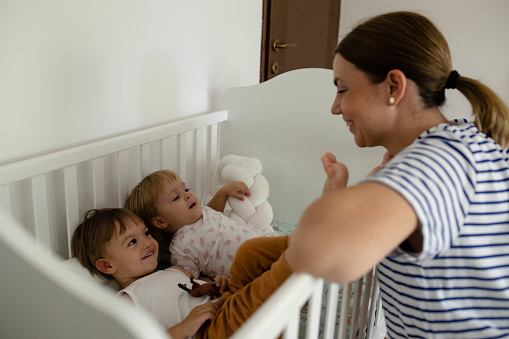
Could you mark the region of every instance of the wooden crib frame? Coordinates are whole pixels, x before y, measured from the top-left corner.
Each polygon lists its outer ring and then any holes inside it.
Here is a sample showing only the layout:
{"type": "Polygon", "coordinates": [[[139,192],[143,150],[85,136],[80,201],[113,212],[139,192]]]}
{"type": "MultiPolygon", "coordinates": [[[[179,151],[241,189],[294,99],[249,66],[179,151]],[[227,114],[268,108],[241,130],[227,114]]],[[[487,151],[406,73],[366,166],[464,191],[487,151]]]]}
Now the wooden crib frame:
{"type": "MultiPolygon", "coordinates": [[[[114,338],[165,337],[160,326],[148,316],[124,306],[107,288],[80,281],[60,266],[60,262],[71,257],[70,239],[84,212],[92,208],[121,207],[132,187],[148,174],[161,168],[171,168],[181,176],[203,201],[208,194],[209,180],[219,158],[220,124],[228,119],[227,111],[218,111],[151,128],[122,135],[0,166],[0,258],[1,262],[0,285],[0,331],[8,337],[49,337],[56,338],[72,336],[77,338],[95,336],[114,338]]],[[[307,301],[309,306],[306,338],[318,338],[320,315],[320,303],[324,281],[305,274],[294,274],[245,324],[233,338],[261,338],[278,337],[282,332],[284,338],[296,338],[301,309],[307,301]]],[[[338,338],[345,338],[348,314],[351,310],[350,338],[371,338],[378,301],[376,278],[371,271],[359,282],[344,286],[338,338]],[[351,286],[356,286],[353,301],[349,299],[351,286]]],[[[338,284],[330,284],[327,291],[329,296],[324,338],[333,338],[334,333],[338,291],[338,284]]]]}

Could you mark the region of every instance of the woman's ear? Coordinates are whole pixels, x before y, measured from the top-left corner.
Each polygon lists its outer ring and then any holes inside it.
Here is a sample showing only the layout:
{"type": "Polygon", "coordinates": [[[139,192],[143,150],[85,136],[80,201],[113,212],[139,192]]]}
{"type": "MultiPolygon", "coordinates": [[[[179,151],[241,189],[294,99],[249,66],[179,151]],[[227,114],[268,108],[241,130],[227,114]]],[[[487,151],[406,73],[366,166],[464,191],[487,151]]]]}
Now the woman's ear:
{"type": "Polygon", "coordinates": [[[405,75],[402,71],[397,69],[392,69],[394,70],[389,71],[386,79],[388,83],[388,97],[387,102],[391,105],[395,105],[399,103],[402,99],[405,93],[407,84],[407,79],[405,75]]]}
{"type": "Polygon", "coordinates": [[[161,218],[157,216],[158,217],[153,217],[151,220],[152,225],[156,228],[162,230],[166,229],[168,226],[167,222],[162,219],[161,218]]]}
{"type": "Polygon", "coordinates": [[[111,275],[116,272],[116,270],[107,259],[101,258],[96,261],[95,266],[100,272],[111,275]]]}

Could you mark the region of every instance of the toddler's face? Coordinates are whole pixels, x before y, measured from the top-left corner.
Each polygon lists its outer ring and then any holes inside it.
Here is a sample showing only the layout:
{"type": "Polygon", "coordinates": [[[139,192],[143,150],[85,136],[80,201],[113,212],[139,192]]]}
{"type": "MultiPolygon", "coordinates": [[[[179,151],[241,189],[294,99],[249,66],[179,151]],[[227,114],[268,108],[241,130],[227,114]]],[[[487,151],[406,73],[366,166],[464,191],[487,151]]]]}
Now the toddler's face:
{"type": "Polygon", "coordinates": [[[167,226],[164,230],[168,232],[174,233],[183,226],[195,223],[202,217],[202,211],[199,200],[196,194],[190,191],[182,180],[179,177],[177,180],[171,183],[166,183],[156,202],[156,207],[159,214],[158,218],[159,218],[166,222],[167,226]]]}
{"type": "Polygon", "coordinates": [[[123,234],[116,234],[107,245],[105,258],[109,261],[111,266],[115,268],[114,277],[119,281],[124,281],[144,276],[153,272],[157,268],[158,248],[157,240],[153,239],[145,225],[141,221],[137,223],[129,221],[125,223],[128,227],[123,234]]]}

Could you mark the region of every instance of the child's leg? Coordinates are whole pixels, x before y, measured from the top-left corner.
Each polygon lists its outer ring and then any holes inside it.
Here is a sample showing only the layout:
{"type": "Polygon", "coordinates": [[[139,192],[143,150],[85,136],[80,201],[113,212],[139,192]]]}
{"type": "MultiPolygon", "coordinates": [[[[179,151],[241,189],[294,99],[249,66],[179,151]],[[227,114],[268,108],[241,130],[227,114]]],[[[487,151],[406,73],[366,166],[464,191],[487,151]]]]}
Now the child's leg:
{"type": "Polygon", "coordinates": [[[242,246],[237,253],[232,269],[233,288],[223,294],[219,302],[220,308],[209,326],[202,327],[196,338],[227,338],[246,321],[246,319],[293,273],[283,256],[288,243],[288,237],[277,237],[275,238],[257,238],[251,240],[262,239],[267,239],[260,242],[249,242],[247,246],[242,246]],[[275,241],[266,241],[269,239],[279,239],[275,241]]]}
{"type": "Polygon", "coordinates": [[[258,277],[264,272],[268,270],[274,262],[276,262],[288,246],[288,236],[282,236],[278,237],[261,237],[248,240],[241,245],[237,251],[234,258],[231,269],[232,276],[229,280],[228,289],[232,294],[258,277]]]}

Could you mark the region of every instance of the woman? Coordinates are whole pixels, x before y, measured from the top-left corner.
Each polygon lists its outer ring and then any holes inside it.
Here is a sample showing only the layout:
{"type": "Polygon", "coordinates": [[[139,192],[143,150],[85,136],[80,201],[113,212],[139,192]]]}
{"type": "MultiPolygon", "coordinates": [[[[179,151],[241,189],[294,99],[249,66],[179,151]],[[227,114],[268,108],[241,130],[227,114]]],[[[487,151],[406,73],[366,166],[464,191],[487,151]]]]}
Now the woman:
{"type": "Polygon", "coordinates": [[[293,270],[309,273],[342,283],[354,280],[378,264],[381,293],[390,338],[427,338],[431,337],[458,338],[495,338],[509,336],[509,178],[507,157],[509,138],[509,113],[507,107],[489,88],[453,70],[447,43],[442,35],[429,20],[418,14],[407,12],[394,12],[375,17],[358,26],[343,39],[337,47],[333,67],[337,93],[331,112],[343,118],[359,147],[383,146],[388,151],[378,171],[359,184],[343,189],[347,169],[328,153],[321,158],[328,177],[322,197],[310,205],[303,214],[285,256],[293,270]],[[445,90],[457,88],[472,104],[476,122],[459,124],[447,121],[438,109],[445,102],[445,90]]]}

